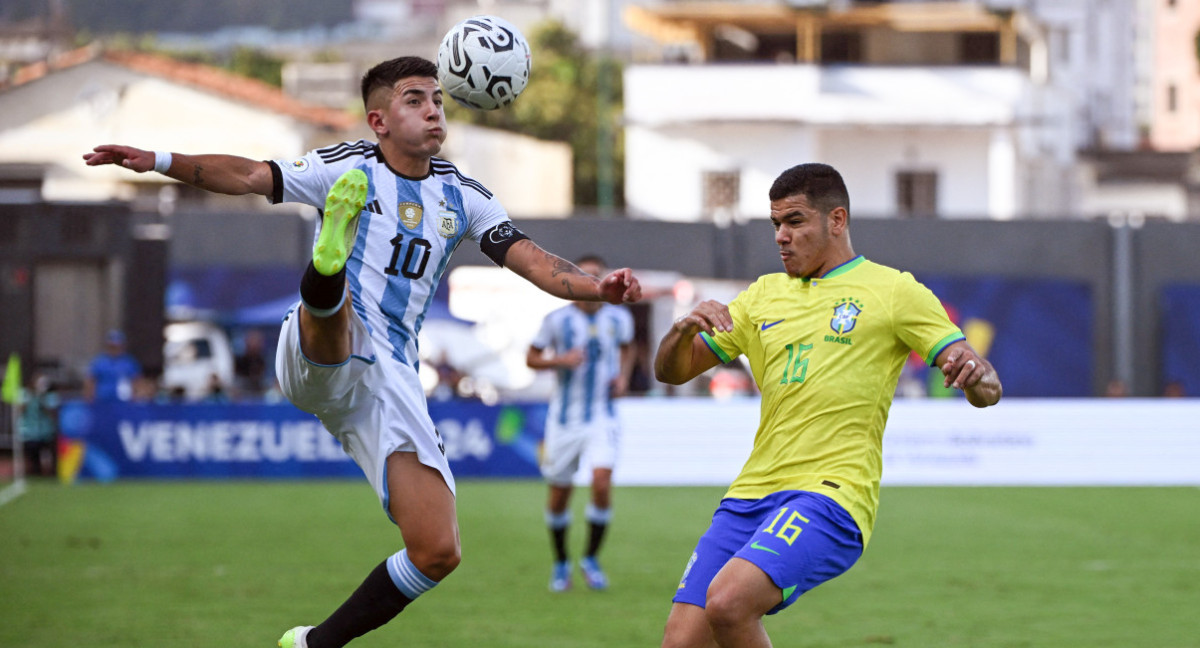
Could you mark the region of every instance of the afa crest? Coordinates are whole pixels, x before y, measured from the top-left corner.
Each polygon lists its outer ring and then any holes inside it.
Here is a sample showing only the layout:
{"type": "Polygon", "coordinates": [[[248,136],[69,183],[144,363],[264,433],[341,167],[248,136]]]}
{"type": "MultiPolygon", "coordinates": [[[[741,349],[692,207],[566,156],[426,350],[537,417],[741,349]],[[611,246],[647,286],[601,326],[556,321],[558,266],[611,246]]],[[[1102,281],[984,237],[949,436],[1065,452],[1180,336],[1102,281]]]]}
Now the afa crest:
{"type": "Polygon", "coordinates": [[[443,211],[438,212],[439,219],[438,222],[438,233],[445,238],[454,238],[458,233],[458,216],[454,211],[443,211]]]}
{"type": "Polygon", "coordinates": [[[841,336],[848,333],[855,328],[859,314],[862,312],[862,304],[853,298],[845,298],[835,304],[833,317],[830,322],[831,329],[841,336]]]}
{"type": "Polygon", "coordinates": [[[398,217],[400,221],[407,229],[412,230],[416,228],[421,223],[423,216],[423,210],[422,206],[414,202],[403,202],[398,205],[398,217]]]}

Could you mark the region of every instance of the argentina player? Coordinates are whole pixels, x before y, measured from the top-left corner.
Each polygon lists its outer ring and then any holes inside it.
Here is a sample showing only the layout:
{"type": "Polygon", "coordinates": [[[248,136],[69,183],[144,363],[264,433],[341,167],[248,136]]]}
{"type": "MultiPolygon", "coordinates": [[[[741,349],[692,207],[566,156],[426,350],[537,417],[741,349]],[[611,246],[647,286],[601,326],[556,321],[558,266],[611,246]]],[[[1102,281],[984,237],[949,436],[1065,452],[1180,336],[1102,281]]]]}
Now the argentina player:
{"type": "Polygon", "coordinates": [[[122,145],[101,145],[83,157],[89,166],[117,164],[137,172],[155,171],[200,188],[224,194],[260,194],[275,202],[298,202],[324,208],[312,259],[301,280],[299,304],[285,317],[275,364],[282,390],[297,407],[316,415],[361,467],[392,522],[399,528],[405,548],[382,561],[338,609],[319,625],[289,629],[279,641],[281,648],[336,648],[384,624],[453,571],[461,561],[454,481],[428,411],[416,368],[418,330],[453,251],[465,240],[476,242],[488,257],[549,293],[564,299],[617,303],[638,301],[642,290],[629,269],[614,270],[601,279],[540,248],[512,225],[502,205],[482,184],[461,174],[451,163],[436,157],[448,132],[434,63],[418,57],[403,57],[376,64],[361,80],[367,122],[378,141],[348,142],[316,150],[294,160],[257,161],[230,155],[193,155],[148,151],[122,145]]]}
{"type": "MultiPolygon", "coordinates": [[[[609,581],[596,559],[611,518],[611,480],[618,450],[619,424],[613,399],[625,394],[633,362],[633,319],[627,308],[603,303],[578,301],[559,308],[546,315],[527,353],[526,364],[533,369],[554,369],[557,384],[550,401],[540,470],[550,486],[545,514],[555,558],[549,588],[557,593],[568,590],[572,582],[566,546],[566,534],[571,521],[569,506],[574,477],[585,455],[591,468],[591,499],[585,511],[590,535],[579,566],[590,589],[605,590],[609,581]]],[[[605,262],[594,254],[576,260],[579,268],[596,276],[604,274],[605,262]]]]}

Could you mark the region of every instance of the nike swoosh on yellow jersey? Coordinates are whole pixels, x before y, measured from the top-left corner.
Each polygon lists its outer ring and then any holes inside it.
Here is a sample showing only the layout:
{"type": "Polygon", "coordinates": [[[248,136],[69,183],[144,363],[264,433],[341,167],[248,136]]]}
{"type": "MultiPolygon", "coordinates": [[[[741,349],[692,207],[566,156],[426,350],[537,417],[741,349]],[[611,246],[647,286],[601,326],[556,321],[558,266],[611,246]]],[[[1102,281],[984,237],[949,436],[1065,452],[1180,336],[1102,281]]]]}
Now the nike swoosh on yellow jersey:
{"type": "Polygon", "coordinates": [[[772,323],[763,322],[760,329],[764,331],[786,320],[781,319],[772,323]]]}

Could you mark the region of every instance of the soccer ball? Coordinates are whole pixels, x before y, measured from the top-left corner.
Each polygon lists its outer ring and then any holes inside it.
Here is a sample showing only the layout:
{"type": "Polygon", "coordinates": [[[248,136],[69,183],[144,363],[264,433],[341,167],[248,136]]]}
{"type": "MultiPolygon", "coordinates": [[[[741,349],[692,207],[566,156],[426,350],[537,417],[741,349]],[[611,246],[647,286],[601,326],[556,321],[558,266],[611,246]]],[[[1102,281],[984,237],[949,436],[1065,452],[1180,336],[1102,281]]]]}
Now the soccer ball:
{"type": "Polygon", "coordinates": [[[437,59],[439,80],[445,92],[459,104],[472,109],[492,110],[511,104],[523,90],[528,82],[531,66],[530,46],[518,29],[506,20],[493,16],[475,16],[459,23],[449,30],[439,48],[437,59]]]}

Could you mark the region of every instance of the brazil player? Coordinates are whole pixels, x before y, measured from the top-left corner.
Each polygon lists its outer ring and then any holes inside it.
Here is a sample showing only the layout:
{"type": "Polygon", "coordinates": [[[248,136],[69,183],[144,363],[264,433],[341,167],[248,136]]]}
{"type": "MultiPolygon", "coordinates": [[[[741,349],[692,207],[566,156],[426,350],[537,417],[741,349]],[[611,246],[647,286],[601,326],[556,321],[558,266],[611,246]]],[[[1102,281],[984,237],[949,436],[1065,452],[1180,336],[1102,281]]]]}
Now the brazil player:
{"type": "Polygon", "coordinates": [[[399,528],[404,548],[383,560],[337,610],[316,627],[300,626],[287,631],[278,643],[284,648],[327,648],[340,646],[384,624],[453,571],[461,561],[454,480],[426,405],[417,370],[417,333],[453,250],[467,239],[478,243],[485,254],[550,294],[566,299],[620,303],[640,299],[640,285],[627,268],[598,279],[536,245],[512,225],[501,204],[483,185],[436,156],[448,132],[435,64],[419,57],[404,57],[379,63],[361,79],[366,121],[378,141],[359,140],[318,149],[293,160],[257,161],[231,155],[187,155],[147,151],[120,145],[102,145],[84,156],[88,165],[117,164],[138,172],[154,170],[202,189],[224,194],[260,194],[275,202],[298,202],[324,208],[312,260],[301,279],[300,301],[283,322],[276,362],[282,390],[297,407],[315,414],[364,472],[390,520],[399,528]]]}
{"type": "Polygon", "coordinates": [[[840,173],[826,164],[801,164],[782,173],[770,188],[770,214],[784,272],[762,276],[727,305],[707,300],[676,321],[661,341],[654,364],[658,380],[679,385],[721,363],[745,354],[761,392],[761,418],[750,456],[727,492],[685,568],[668,619],[662,646],[770,647],[761,617],[787,608],[806,591],[845,572],[857,561],[869,540],[875,519],[882,467],[882,435],[901,369],[911,349],[943,372],[946,386],[961,389],[972,406],[985,407],[997,403],[1003,391],[994,367],[972,349],[933,294],[909,274],[876,264],[853,252],[849,235],[849,197],[840,173]]]}
{"type": "MultiPolygon", "coordinates": [[[[594,590],[607,589],[608,580],[597,559],[611,516],[611,480],[618,448],[619,424],[613,399],[626,393],[633,360],[633,320],[627,308],[595,301],[576,301],[550,312],[544,319],[526,354],[529,368],[555,370],[557,385],[549,405],[541,464],[542,474],[550,486],[545,514],[555,558],[549,588],[559,593],[571,587],[571,571],[565,540],[571,520],[569,505],[574,476],[585,456],[592,470],[591,499],[585,512],[589,528],[588,544],[579,564],[587,585],[594,590]]],[[[599,256],[589,255],[576,259],[576,265],[583,271],[598,276],[605,274],[605,264],[599,256]]]]}

